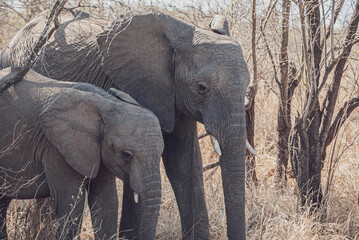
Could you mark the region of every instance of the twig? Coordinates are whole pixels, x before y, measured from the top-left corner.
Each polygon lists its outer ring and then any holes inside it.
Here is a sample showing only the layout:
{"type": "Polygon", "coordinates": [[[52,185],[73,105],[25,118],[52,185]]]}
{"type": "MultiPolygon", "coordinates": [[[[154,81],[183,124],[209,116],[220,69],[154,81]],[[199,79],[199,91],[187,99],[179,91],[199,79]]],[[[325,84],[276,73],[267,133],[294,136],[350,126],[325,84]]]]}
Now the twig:
{"type": "Polygon", "coordinates": [[[252,103],[256,95],[258,87],[257,86],[257,67],[256,48],[256,5],[256,0],[253,0],[252,7],[252,37],[251,41],[252,43],[252,53],[253,71],[253,83],[251,88],[253,88],[251,91],[250,106],[252,105],[251,102],[252,103]]]}
{"type": "Polygon", "coordinates": [[[220,162],[218,160],[217,162],[210,164],[202,168],[204,169],[202,171],[204,172],[216,167],[219,166],[220,162]]]}
{"type": "Polygon", "coordinates": [[[205,137],[209,135],[210,134],[206,132],[206,133],[203,134],[198,137],[198,139],[204,138],[205,137]]]}
{"type": "Polygon", "coordinates": [[[23,15],[10,5],[5,2],[2,2],[0,5],[0,7],[3,6],[6,8],[10,9],[12,11],[22,19],[26,22],[27,22],[30,20],[23,16],[23,15]]]}
{"type": "MultiPolygon", "coordinates": [[[[323,39],[324,45],[324,63],[326,69],[327,66],[327,46],[325,36],[324,37],[324,41],[323,39]]],[[[322,0],[321,3],[322,10],[323,14],[323,20],[322,20],[324,28],[324,33],[326,29],[325,15],[324,0],[322,0]]],[[[334,9],[334,4],[332,8],[334,9]]],[[[335,0],[333,0],[334,3],[335,0]]],[[[322,43],[321,46],[323,46],[322,43]]]]}
{"type": "Polygon", "coordinates": [[[332,141],[337,134],[340,128],[346,120],[355,109],[355,108],[359,107],[359,97],[356,97],[344,103],[344,104],[340,109],[338,113],[330,127],[328,131],[327,137],[323,146],[323,147],[324,152],[326,148],[332,141]]]}
{"type": "Polygon", "coordinates": [[[330,88],[329,88],[324,104],[322,119],[323,119],[322,128],[320,134],[320,139],[322,143],[326,143],[329,129],[330,128],[334,110],[338,96],[342,77],[344,72],[345,65],[349,56],[356,38],[355,37],[357,33],[359,20],[359,0],[356,1],[355,10],[352,16],[350,23],[348,27],[348,32],[346,36],[345,43],[344,42],[345,47],[341,55],[340,59],[336,64],[330,88]]]}
{"type": "MultiPolygon", "coordinates": [[[[261,19],[260,23],[260,27],[262,30],[258,36],[255,43],[257,45],[260,39],[263,35],[263,33],[265,29],[269,19],[278,1],[279,0],[275,0],[273,4],[272,5],[272,0],[271,0],[268,6],[269,11],[268,9],[266,16],[265,17],[261,19]]],[[[252,55],[252,53],[250,53],[247,58],[247,61],[245,62],[248,62],[252,55]]]]}
{"type": "MultiPolygon", "coordinates": [[[[264,30],[262,26],[260,26],[260,29],[262,33],[264,41],[269,58],[270,58],[274,73],[274,78],[276,82],[277,83],[280,90],[281,90],[280,85],[280,83],[278,79],[278,76],[275,63],[273,57],[272,53],[269,47],[264,30]]],[[[282,96],[282,91],[281,94],[282,96]]]]}
{"type": "Polygon", "coordinates": [[[58,17],[67,1],[67,0],[58,1],[60,0],[56,1],[52,9],[45,27],[34,47],[31,52],[30,56],[26,62],[23,69],[14,78],[7,81],[6,81],[0,85],[0,96],[6,90],[10,87],[14,85],[18,82],[21,81],[26,74],[32,66],[35,61],[37,58],[39,53],[46,42],[51,36],[55,30],[59,27],[59,22],[58,17]],[[54,27],[50,28],[50,24],[54,23],[54,27]]]}

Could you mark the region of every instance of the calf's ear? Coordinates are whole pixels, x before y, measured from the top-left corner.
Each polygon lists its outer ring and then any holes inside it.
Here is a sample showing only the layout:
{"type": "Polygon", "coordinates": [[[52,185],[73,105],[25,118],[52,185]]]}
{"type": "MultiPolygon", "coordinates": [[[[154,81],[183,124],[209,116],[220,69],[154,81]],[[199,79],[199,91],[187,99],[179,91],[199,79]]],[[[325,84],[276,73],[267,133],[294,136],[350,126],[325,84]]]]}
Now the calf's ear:
{"type": "Polygon", "coordinates": [[[69,89],[58,94],[44,110],[40,113],[40,125],[44,134],[55,148],[61,153],[68,164],[75,170],[82,175],[92,178],[96,176],[100,165],[100,146],[102,125],[103,121],[99,111],[99,108],[106,104],[106,99],[97,94],[73,89],[69,89]]]}

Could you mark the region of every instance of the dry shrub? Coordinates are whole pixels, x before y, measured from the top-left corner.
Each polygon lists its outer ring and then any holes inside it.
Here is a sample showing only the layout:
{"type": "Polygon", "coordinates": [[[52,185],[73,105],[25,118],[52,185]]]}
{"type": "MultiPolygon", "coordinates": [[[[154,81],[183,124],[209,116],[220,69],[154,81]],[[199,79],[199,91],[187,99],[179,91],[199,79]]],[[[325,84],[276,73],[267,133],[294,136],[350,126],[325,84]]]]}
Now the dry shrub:
{"type": "MultiPolygon", "coordinates": [[[[259,181],[257,186],[249,182],[247,186],[246,195],[247,231],[248,239],[337,239],[354,239],[359,233],[359,205],[358,201],[359,189],[359,144],[353,147],[343,155],[336,171],[335,178],[327,205],[327,214],[319,214],[309,215],[309,208],[301,209],[295,189],[295,179],[289,179],[288,186],[278,189],[274,187],[274,180],[273,171],[275,167],[275,152],[271,146],[269,139],[257,137],[257,150],[260,154],[257,158],[257,169],[259,181]]],[[[55,233],[56,221],[52,222],[53,212],[52,202],[48,200],[43,200],[44,204],[29,200],[24,201],[14,200],[11,204],[8,211],[8,231],[10,239],[54,239],[51,234],[55,233]]],[[[220,168],[215,168],[204,173],[205,188],[210,224],[210,233],[211,239],[226,239],[226,222],[220,168]]],[[[181,239],[181,227],[178,209],[169,180],[165,175],[163,164],[161,170],[163,185],[162,202],[156,239],[181,239]]],[[[204,165],[217,161],[218,157],[212,149],[209,138],[205,138],[200,141],[204,165]]],[[[94,239],[89,210],[86,207],[84,222],[80,239],[94,239]]],[[[119,180],[118,187],[119,195],[122,196],[122,184],[119,180]]],[[[203,133],[204,129],[200,124],[198,132],[203,133]]],[[[264,136],[271,136],[267,132],[264,136]]],[[[323,172],[327,170],[325,165],[323,172]]]]}
{"type": "MultiPolygon", "coordinates": [[[[276,117],[278,106],[278,98],[274,92],[278,92],[273,81],[273,75],[272,68],[263,46],[263,41],[258,41],[258,60],[260,64],[258,71],[259,87],[256,102],[256,114],[255,147],[258,153],[256,167],[258,182],[256,186],[249,181],[246,191],[246,205],[247,231],[248,239],[329,239],[359,239],[359,145],[357,140],[359,132],[359,111],[354,112],[347,124],[339,135],[337,149],[332,154],[330,145],[326,159],[334,158],[337,162],[325,209],[315,214],[309,215],[309,207],[302,209],[298,199],[295,180],[290,178],[287,185],[280,189],[274,186],[274,172],[277,153],[276,144],[277,140],[276,117]]],[[[220,168],[217,167],[204,173],[204,184],[210,223],[210,233],[211,239],[226,239],[226,221],[220,168]]],[[[173,191],[162,164],[161,166],[162,184],[162,202],[156,239],[181,239],[181,227],[179,214],[173,191]]],[[[43,230],[48,223],[50,229],[55,225],[48,220],[39,222],[43,213],[29,209],[15,207],[13,202],[8,212],[8,223],[9,235],[11,239],[33,239],[34,233],[51,231],[43,230]],[[29,217],[21,217],[28,211],[29,217]],[[25,238],[16,238],[23,235],[25,238]],[[34,224],[29,220],[35,220],[34,224]]],[[[245,10],[242,17],[230,20],[232,28],[232,36],[241,43],[245,54],[245,59],[249,59],[250,48],[249,41],[250,25],[245,23],[245,10]]],[[[359,88],[357,72],[358,64],[350,64],[344,76],[344,85],[340,92],[340,103],[344,102],[348,94],[357,94],[359,88]]],[[[209,138],[200,139],[203,162],[203,166],[218,161],[218,157],[212,149],[209,138]]],[[[275,13],[273,21],[268,24],[268,39],[273,49],[278,49],[279,14],[275,13]]],[[[80,239],[93,239],[89,210],[86,208],[84,222],[80,239]]],[[[293,112],[301,108],[302,97],[300,86],[293,102],[293,112]]],[[[326,183],[329,167],[327,161],[322,171],[322,182],[326,183]]],[[[293,59],[298,53],[298,49],[291,45],[289,54],[293,59]]],[[[121,207],[122,184],[119,180],[118,188],[121,207]]],[[[354,52],[353,58],[358,59],[358,46],[354,52]]],[[[199,134],[204,133],[204,127],[199,124],[199,134]]],[[[5,35],[10,38],[9,34],[0,31],[0,39],[5,35]]],[[[291,37],[299,33],[293,30],[291,37]]]]}

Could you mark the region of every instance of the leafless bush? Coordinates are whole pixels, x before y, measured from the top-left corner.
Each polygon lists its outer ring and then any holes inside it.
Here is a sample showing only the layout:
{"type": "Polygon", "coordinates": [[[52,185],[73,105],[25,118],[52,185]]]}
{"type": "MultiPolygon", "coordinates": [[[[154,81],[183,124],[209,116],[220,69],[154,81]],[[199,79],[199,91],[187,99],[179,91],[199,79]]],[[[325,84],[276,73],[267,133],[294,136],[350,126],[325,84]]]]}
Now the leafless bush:
{"type": "MultiPolygon", "coordinates": [[[[249,239],[355,239],[359,233],[359,161],[359,145],[357,140],[359,131],[359,115],[357,111],[348,111],[352,99],[357,97],[359,88],[357,71],[359,58],[358,47],[354,45],[344,66],[342,78],[330,123],[335,129],[332,141],[327,147],[326,161],[320,153],[320,177],[324,194],[326,214],[315,213],[309,214],[313,205],[309,204],[303,207],[297,197],[297,184],[290,170],[286,175],[284,167],[282,177],[287,176],[287,183],[280,188],[275,188],[276,172],[282,165],[278,162],[280,149],[278,140],[288,144],[289,139],[278,136],[278,118],[282,117],[292,123],[291,130],[296,125],[295,118],[302,115],[308,102],[308,91],[312,85],[307,73],[314,70],[310,60],[308,68],[305,55],[311,57],[311,45],[309,39],[317,39],[309,33],[309,14],[310,1],[288,1],[291,5],[289,23],[287,57],[282,54],[283,38],[283,1],[275,0],[256,0],[256,33],[255,37],[256,59],[258,63],[257,76],[258,93],[255,102],[255,125],[254,138],[258,155],[256,159],[257,187],[248,182],[246,193],[247,230],[249,239]],[[291,93],[287,92],[287,102],[282,99],[283,84],[282,80],[286,81],[289,87],[293,80],[298,80],[296,90],[291,93]],[[299,3],[303,2],[305,30],[302,30],[299,3]],[[282,74],[281,68],[288,68],[288,74],[282,74]],[[285,105],[291,99],[291,111],[285,105]],[[342,126],[338,132],[335,126],[335,122],[342,126]],[[303,43],[307,45],[307,51],[303,51],[303,43]],[[277,116],[280,109],[285,110],[277,116]],[[303,32],[307,40],[303,41],[303,32]]],[[[249,67],[253,75],[254,69],[252,46],[252,0],[238,1],[200,1],[187,2],[174,1],[170,3],[163,1],[153,1],[154,7],[164,10],[206,29],[210,20],[214,14],[225,14],[230,23],[231,36],[241,44],[249,67]]],[[[347,27],[354,9],[354,1],[335,0],[335,6],[337,10],[343,1],[342,14],[337,20],[332,34],[330,22],[332,18],[330,9],[333,1],[319,1],[319,11],[323,12],[322,7],[323,2],[325,15],[322,14],[320,20],[321,49],[320,74],[315,75],[322,81],[326,77],[326,83],[321,85],[321,93],[311,98],[323,103],[334,79],[335,64],[329,75],[325,73],[331,61],[337,59],[343,52],[347,27]],[[323,16],[330,20],[325,22],[323,16]]],[[[226,235],[225,213],[219,168],[214,168],[204,173],[206,198],[209,211],[211,238],[216,239],[224,239],[226,235]]],[[[179,215],[174,196],[162,166],[163,195],[158,229],[156,239],[178,239],[181,235],[179,215]]],[[[135,9],[144,1],[79,1],[81,6],[73,1],[69,1],[68,7],[88,11],[98,16],[117,17],[130,6],[135,9]]],[[[0,49],[4,45],[25,21],[11,10],[0,7],[1,25],[7,28],[0,28],[0,49]]],[[[209,139],[203,138],[200,142],[204,166],[218,161],[218,157],[212,150],[209,139]]],[[[85,233],[81,239],[91,239],[91,226],[88,216],[85,221],[85,233]]],[[[310,106],[305,123],[311,125],[314,119],[310,112],[317,109],[310,106]]],[[[198,125],[199,132],[204,133],[204,126],[198,125]]],[[[24,9],[20,9],[24,15],[24,9]]],[[[11,216],[10,221],[15,218],[11,216]]]]}

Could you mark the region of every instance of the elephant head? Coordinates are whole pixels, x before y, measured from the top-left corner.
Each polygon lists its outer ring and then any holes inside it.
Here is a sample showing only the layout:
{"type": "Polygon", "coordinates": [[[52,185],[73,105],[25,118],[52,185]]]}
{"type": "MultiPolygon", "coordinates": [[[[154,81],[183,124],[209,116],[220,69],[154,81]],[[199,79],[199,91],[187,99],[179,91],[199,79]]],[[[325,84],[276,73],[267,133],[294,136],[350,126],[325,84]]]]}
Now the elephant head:
{"type": "Polygon", "coordinates": [[[240,45],[228,36],[219,34],[209,30],[200,29],[163,13],[150,9],[115,22],[108,30],[98,35],[97,41],[103,57],[102,67],[108,76],[117,84],[119,88],[128,93],[142,105],[151,109],[159,119],[162,129],[167,132],[171,132],[174,127],[176,110],[204,124],[207,131],[218,140],[222,153],[220,160],[227,216],[228,234],[230,238],[245,239],[245,183],[245,173],[246,133],[244,107],[245,92],[248,85],[250,76],[240,45]]]}
{"type": "Polygon", "coordinates": [[[40,113],[40,125],[45,135],[64,157],[66,161],[76,171],[82,175],[92,179],[96,176],[101,163],[112,173],[124,181],[128,182],[135,193],[135,197],[139,196],[141,205],[140,222],[141,239],[154,239],[159,212],[161,195],[161,183],[159,166],[160,158],[164,148],[161,130],[158,120],[154,114],[140,106],[128,95],[117,90],[112,90],[112,96],[100,88],[85,84],[79,84],[76,89],[69,89],[62,92],[40,113]]]}

